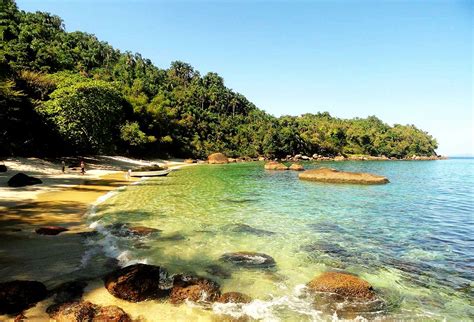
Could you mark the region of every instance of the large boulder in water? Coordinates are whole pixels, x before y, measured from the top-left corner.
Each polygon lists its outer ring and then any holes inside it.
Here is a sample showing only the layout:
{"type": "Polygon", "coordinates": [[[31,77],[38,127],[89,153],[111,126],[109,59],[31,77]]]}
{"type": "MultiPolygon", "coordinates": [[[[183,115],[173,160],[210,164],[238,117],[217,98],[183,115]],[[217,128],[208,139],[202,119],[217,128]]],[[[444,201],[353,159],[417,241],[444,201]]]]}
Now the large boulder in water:
{"type": "Polygon", "coordinates": [[[375,293],[373,287],[366,281],[356,276],[350,274],[338,272],[326,272],[314,278],[307,286],[311,291],[333,293],[348,299],[360,299],[371,300],[375,298],[375,293]]]}
{"type": "Polygon", "coordinates": [[[214,153],[208,156],[208,163],[211,164],[225,164],[229,162],[227,157],[224,154],[220,153],[214,153]]]}
{"type": "Polygon", "coordinates": [[[303,180],[316,181],[320,182],[335,183],[362,184],[384,184],[390,181],[385,177],[368,173],[347,172],[329,168],[319,168],[305,171],[299,174],[299,178],[303,180]]]}
{"type": "Polygon", "coordinates": [[[288,167],[282,163],[274,161],[270,161],[264,165],[264,168],[267,170],[288,170],[288,167]]]}
{"type": "Polygon", "coordinates": [[[107,290],[115,297],[132,302],[138,302],[150,299],[159,299],[167,296],[171,287],[171,282],[166,271],[162,267],[143,264],[135,264],[117,270],[109,274],[104,277],[104,284],[107,290]]]}
{"type": "Polygon", "coordinates": [[[13,187],[21,187],[25,186],[30,185],[42,184],[42,181],[40,179],[30,176],[27,175],[23,173],[18,173],[11,177],[8,181],[8,186],[13,187]]]}
{"type": "Polygon", "coordinates": [[[271,268],[276,266],[275,260],[271,256],[261,253],[251,252],[247,252],[243,251],[245,252],[226,253],[221,256],[221,261],[229,262],[235,265],[240,267],[251,268],[271,268]]]}
{"type": "Polygon", "coordinates": [[[371,320],[380,316],[387,308],[385,301],[379,298],[370,284],[366,281],[356,276],[347,273],[337,272],[326,272],[315,278],[307,285],[311,295],[313,296],[313,304],[315,308],[332,316],[336,314],[339,318],[352,320],[361,317],[371,320]]]}
{"type": "Polygon", "coordinates": [[[0,314],[16,314],[21,312],[24,310],[33,306],[38,302],[46,298],[47,294],[47,289],[43,283],[35,281],[21,281],[17,280],[3,283],[0,283],[0,314]]]}
{"type": "Polygon", "coordinates": [[[205,278],[179,274],[174,277],[173,288],[171,289],[170,296],[171,302],[174,304],[178,304],[183,302],[186,300],[190,300],[196,302],[213,302],[217,300],[221,295],[220,288],[219,284],[209,279],[205,278]]]}

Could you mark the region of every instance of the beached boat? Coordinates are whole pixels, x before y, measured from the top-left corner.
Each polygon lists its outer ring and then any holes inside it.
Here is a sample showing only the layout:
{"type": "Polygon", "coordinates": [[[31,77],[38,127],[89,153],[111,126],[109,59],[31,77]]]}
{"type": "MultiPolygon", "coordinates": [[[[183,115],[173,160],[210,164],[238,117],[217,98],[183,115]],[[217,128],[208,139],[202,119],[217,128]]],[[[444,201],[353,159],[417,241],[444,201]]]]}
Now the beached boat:
{"type": "Polygon", "coordinates": [[[172,170],[170,169],[165,169],[167,170],[149,171],[131,171],[130,174],[131,177],[150,177],[165,176],[169,174],[172,170]]]}

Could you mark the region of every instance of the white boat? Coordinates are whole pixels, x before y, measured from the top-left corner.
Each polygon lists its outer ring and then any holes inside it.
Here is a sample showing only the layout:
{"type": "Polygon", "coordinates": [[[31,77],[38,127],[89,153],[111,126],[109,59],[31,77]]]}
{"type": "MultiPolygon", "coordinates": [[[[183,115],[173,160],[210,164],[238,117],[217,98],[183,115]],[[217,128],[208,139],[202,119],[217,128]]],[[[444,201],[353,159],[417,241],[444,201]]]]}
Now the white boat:
{"type": "Polygon", "coordinates": [[[146,177],[165,176],[167,175],[173,170],[169,169],[165,169],[167,170],[149,171],[131,171],[130,174],[131,177],[146,177]]]}

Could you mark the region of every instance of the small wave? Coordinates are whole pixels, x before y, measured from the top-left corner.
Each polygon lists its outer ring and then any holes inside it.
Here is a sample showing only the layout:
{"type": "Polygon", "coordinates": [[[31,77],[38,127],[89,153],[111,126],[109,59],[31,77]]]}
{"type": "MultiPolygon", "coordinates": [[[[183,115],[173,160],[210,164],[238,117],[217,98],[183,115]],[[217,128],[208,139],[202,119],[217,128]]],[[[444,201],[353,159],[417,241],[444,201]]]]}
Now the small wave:
{"type": "Polygon", "coordinates": [[[265,321],[279,321],[278,312],[283,310],[288,311],[288,310],[304,316],[314,321],[322,320],[322,312],[314,309],[310,299],[305,294],[306,285],[297,285],[294,289],[292,294],[280,297],[276,297],[268,301],[256,300],[246,304],[234,303],[213,303],[212,308],[213,312],[220,315],[226,315],[237,319],[245,317],[249,317],[253,319],[265,321]]]}

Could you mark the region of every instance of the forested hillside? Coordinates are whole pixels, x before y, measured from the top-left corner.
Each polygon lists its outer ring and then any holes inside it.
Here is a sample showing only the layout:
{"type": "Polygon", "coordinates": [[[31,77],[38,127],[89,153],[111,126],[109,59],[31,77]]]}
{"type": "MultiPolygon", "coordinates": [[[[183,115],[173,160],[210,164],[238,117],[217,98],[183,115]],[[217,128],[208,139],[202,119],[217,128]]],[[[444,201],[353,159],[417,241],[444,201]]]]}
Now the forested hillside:
{"type": "Polygon", "coordinates": [[[30,13],[19,10],[13,0],[1,0],[0,21],[0,155],[48,155],[117,153],[137,155],[169,155],[187,157],[204,157],[213,152],[223,152],[230,156],[265,156],[272,157],[298,153],[327,155],[350,154],[384,155],[399,158],[414,155],[433,155],[437,146],[436,139],[412,125],[400,125],[390,126],[373,116],[363,119],[341,119],[333,117],[328,113],[309,114],[276,118],[259,109],[242,95],[225,86],[223,78],[215,73],[201,74],[187,63],[176,61],[167,69],[160,69],[139,54],[119,51],[93,35],[81,32],[67,32],[60,17],[43,12],[30,13]]]}

